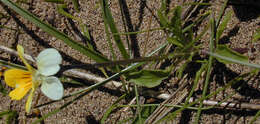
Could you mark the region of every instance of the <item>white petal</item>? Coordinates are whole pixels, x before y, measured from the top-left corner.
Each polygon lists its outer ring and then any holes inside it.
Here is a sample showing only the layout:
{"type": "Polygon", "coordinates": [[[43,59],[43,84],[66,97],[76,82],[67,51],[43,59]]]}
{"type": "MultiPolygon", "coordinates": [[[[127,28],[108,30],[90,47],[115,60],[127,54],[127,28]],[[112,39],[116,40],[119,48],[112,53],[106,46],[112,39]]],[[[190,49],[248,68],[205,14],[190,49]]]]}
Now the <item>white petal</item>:
{"type": "Polygon", "coordinates": [[[62,58],[58,51],[57,50],[52,48],[47,48],[49,49],[46,49],[39,54],[36,59],[37,63],[38,71],[43,75],[48,76],[56,74],[59,70],[60,68],[59,64],[61,64],[62,60],[62,58]]]}
{"type": "Polygon", "coordinates": [[[42,91],[44,95],[53,100],[58,100],[62,98],[64,90],[63,86],[59,79],[53,76],[49,77],[46,77],[44,81],[42,82],[41,87],[41,91],[42,91]]]}

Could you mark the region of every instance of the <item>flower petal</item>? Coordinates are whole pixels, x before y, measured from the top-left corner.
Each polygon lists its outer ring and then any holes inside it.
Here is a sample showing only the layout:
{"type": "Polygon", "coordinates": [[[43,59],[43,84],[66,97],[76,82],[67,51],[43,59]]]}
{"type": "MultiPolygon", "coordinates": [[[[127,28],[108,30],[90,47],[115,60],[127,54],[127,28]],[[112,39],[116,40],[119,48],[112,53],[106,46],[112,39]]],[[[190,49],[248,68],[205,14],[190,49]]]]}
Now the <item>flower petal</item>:
{"type": "Polygon", "coordinates": [[[35,89],[33,88],[30,93],[30,94],[27,99],[25,109],[27,113],[30,113],[32,101],[35,91],[35,89]]]}
{"type": "Polygon", "coordinates": [[[32,81],[32,76],[30,72],[28,71],[23,70],[19,69],[10,69],[4,72],[4,79],[7,85],[14,88],[18,85],[26,84],[27,83],[32,81]]]}
{"type": "Polygon", "coordinates": [[[27,64],[29,63],[25,60],[27,59],[24,59],[24,49],[21,45],[17,45],[17,48],[18,54],[20,58],[23,62],[29,71],[32,72],[33,70],[33,66],[32,68],[30,64],[27,64]]]}
{"type": "Polygon", "coordinates": [[[60,68],[59,64],[61,64],[62,60],[62,58],[58,51],[57,50],[52,48],[47,48],[49,49],[46,49],[39,54],[36,59],[37,63],[38,71],[43,75],[48,76],[56,74],[59,70],[60,68]]]}
{"type": "Polygon", "coordinates": [[[26,83],[21,85],[17,88],[16,88],[12,91],[9,93],[9,97],[10,96],[12,100],[19,100],[23,98],[32,87],[32,83],[30,82],[31,83],[26,83]]]}
{"type": "Polygon", "coordinates": [[[62,98],[63,94],[64,91],[63,86],[59,79],[53,76],[49,77],[45,77],[47,78],[42,82],[41,86],[41,90],[44,94],[44,95],[53,100],[58,100],[62,98]]]}

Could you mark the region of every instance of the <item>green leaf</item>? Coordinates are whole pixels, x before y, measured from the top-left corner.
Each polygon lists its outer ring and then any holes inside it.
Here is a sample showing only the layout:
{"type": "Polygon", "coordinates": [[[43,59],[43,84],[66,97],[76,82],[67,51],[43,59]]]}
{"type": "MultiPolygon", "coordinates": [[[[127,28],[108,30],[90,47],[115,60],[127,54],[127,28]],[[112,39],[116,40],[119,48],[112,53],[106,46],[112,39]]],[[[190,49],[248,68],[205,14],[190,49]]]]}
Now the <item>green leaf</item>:
{"type": "Polygon", "coordinates": [[[79,23],[82,33],[83,31],[83,36],[85,37],[87,41],[87,45],[90,50],[95,51],[93,45],[90,43],[91,37],[86,24],[85,25],[81,19],[74,16],[64,10],[65,8],[66,10],[67,6],[66,4],[61,4],[63,5],[58,5],[57,8],[58,12],[62,15],[68,18],[75,20],[77,20],[80,24],[79,23]]]}
{"type": "Polygon", "coordinates": [[[7,124],[11,124],[12,123],[17,119],[18,113],[15,111],[11,110],[7,116],[6,121],[7,124]]]}
{"type": "Polygon", "coordinates": [[[148,107],[143,107],[141,113],[141,117],[139,120],[138,116],[136,117],[132,124],[141,124],[139,123],[143,124],[147,118],[151,115],[156,108],[156,106],[146,106],[148,107]]]}
{"type": "Polygon", "coordinates": [[[166,5],[166,1],[164,0],[161,1],[161,6],[159,10],[157,11],[157,15],[159,19],[159,21],[161,25],[161,27],[168,27],[168,23],[169,25],[166,12],[167,6],[166,5]]]}
{"type": "Polygon", "coordinates": [[[79,5],[79,4],[78,0],[72,0],[73,5],[75,10],[77,11],[75,12],[80,12],[79,5]]]}
{"type": "Polygon", "coordinates": [[[85,24],[80,24],[81,31],[83,32],[83,36],[85,37],[87,41],[87,45],[90,50],[95,51],[95,49],[93,45],[91,43],[91,36],[87,25],[85,24]]]}
{"type": "Polygon", "coordinates": [[[127,95],[125,94],[124,94],[121,96],[109,107],[108,108],[104,114],[100,122],[102,123],[100,124],[105,124],[105,122],[112,113],[114,109],[115,110],[117,107],[117,106],[121,100],[122,102],[123,98],[124,100],[127,95]]]}
{"type": "Polygon", "coordinates": [[[232,13],[230,10],[224,18],[223,21],[219,26],[217,30],[216,37],[217,42],[221,36],[229,21],[231,19],[232,13]]]}
{"type": "Polygon", "coordinates": [[[214,53],[210,52],[204,51],[205,53],[210,55],[216,58],[222,59],[228,61],[232,62],[233,63],[244,65],[250,67],[260,69],[260,65],[258,64],[250,63],[248,62],[244,62],[239,60],[224,56],[214,53]]]}
{"type": "Polygon", "coordinates": [[[67,5],[65,4],[60,4],[62,5],[58,5],[57,8],[58,12],[62,15],[68,18],[76,20],[81,22],[81,19],[74,16],[64,10],[65,9],[67,9],[67,5]]]}
{"type": "Polygon", "coordinates": [[[184,47],[182,43],[183,42],[180,42],[175,36],[173,37],[168,37],[167,40],[168,42],[175,45],[180,47],[184,47]]]}
{"type": "Polygon", "coordinates": [[[18,114],[16,111],[12,110],[5,110],[7,111],[0,112],[0,117],[3,118],[1,117],[6,116],[6,121],[5,119],[6,124],[10,124],[17,118],[18,114]]]}
{"type": "Polygon", "coordinates": [[[171,29],[170,29],[174,34],[174,35],[178,37],[180,41],[185,41],[183,40],[184,38],[183,39],[182,27],[181,14],[182,10],[181,6],[177,6],[174,10],[174,15],[171,20],[170,27],[171,25],[171,29]]]}
{"type": "MultiPolygon", "coordinates": [[[[161,5],[160,10],[163,12],[166,12],[167,8],[167,0],[161,0],[161,5]]],[[[167,13],[165,13],[165,14],[166,14],[167,13]]]]}
{"type": "Polygon", "coordinates": [[[0,93],[1,91],[2,95],[4,95],[4,96],[8,94],[8,90],[4,88],[4,85],[3,87],[2,82],[0,82],[0,93]]]}
{"type": "Polygon", "coordinates": [[[127,81],[128,80],[131,82],[133,82],[138,85],[147,87],[151,88],[152,87],[158,86],[162,81],[163,80],[167,78],[168,78],[169,73],[168,71],[160,70],[140,70],[142,71],[130,73],[127,77],[127,81]]]}
{"type": "Polygon", "coordinates": [[[2,116],[9,114],[11,110],[7,110],[7,111],[0,112],[0,117],[4,117],[2,116]]]}
{"type": "Polygon", "coordinates": [[[259,40],[260,38],[260,29],[256,30],[258,31],[253,35],[253,42],[255,42],[259,40]]]}
{"type": "MultiPolygon", "coordinates": [[[[234,51],[226,46],[227,45],[218,45],[217,50],[216,48],[216,53],[221,56],[223,56],[233,59],[243,62],[248,62],[248,57],[245,56],[235,51],[234,51]]],[[[225,64],[228,64],[232,63],[232,62],[218,58],[216,58],[217,60],[225,64]]]]}
{"type": "Polygon", "coordinates": [[[157,15],[159,19],[160,23],[162,27],[168,27],[168,20],[167,19],[160,10],[158,10],[157,15]]]}
{"type": "Polygon", "coordinates": [[[100,0],[102,10],[104,21],[104,22],[108,24],[111,32],[118,48],[122,55],[125,59],[129,59],[130,57],[126,50],[124,45],[121,39],[117,29],[113,18],[111,12],[109,8],[106,0],[100,0]]]}
{"type": "Polygon", "coordinates": [[[9,7],[17,13],[26,19],[35,24],[35,25],[39,27],[44,31],[57,38],[58,39],[62,40],[65,43],[72,48],[89,57],[97,62],[105,62],[109,61],[109,60],[100,54],[99,54],[84,46],[80,44],[73,40],[69,37],[63,33],[59,31],[51,26],[45,23],[35,16],[26,10],[18,6],[14,3],[9,0],[2,0],[0,1],[9,7]]]}
{"type": "Polygon", "coordinates": [[[180,67],[177,71],[177,76],[180,80],[183,76],[183,74],[190,61],[188,61],[186,62],[180,66],[180,67]]]}

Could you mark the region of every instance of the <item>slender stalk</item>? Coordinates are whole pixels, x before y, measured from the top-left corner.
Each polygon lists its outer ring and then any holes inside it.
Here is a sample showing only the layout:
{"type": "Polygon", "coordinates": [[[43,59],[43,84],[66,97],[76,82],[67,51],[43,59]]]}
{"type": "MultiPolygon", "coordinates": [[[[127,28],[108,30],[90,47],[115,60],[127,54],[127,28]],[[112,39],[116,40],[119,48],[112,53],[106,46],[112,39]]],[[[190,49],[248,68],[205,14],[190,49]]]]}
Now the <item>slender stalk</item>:
{"type": "MultiPolygon", "coordinates": [[[[213,56],[210,56],[208,61],[208,65],[206,77],[204,86],[202,96],[202,98],[205,98],[206,96],[207,91],[209,83],[210,76],[211,74],[213,59],[214,59],[213,56]]],[[[211,31],[210,46],[210,52],[213,52],[214,50],[214,41],[216,30],[215,26],[215,22],[213,14],[212,15],[212,16],[210,20],[211,27],[211,31]]],[[[201,113],[202,110],[200,108],[202,108],[203,104],[204,103],[200,102],[199,108],[197,112],[195,123],[196,124],[200,123],[199,122],[200,117],[201,113]]]]}
{"type": "Polygon", "coordinates": [[[166,28],[164,27],[158,27],[160,28],[156,28],[147,30],[132,32],[128,32],[120,33],[113,33],[113,35],[124,35],[137,34],[148,32],[153,31],[162,30],[166,28]]]}
{"type": "MultiPolygon", "coordinates": [[[[176,107],[180,108],[184,106],[180,105],[176,105],[170,104],[141,104],[139,105],[117,105],[117,107],[139,107],[137,106],[144,107],[158,106],[162,105],[168,107],[176,107]]],[[[193,107],[188,107],[188,109],[192,110],[196,110],[199,108],[193,107]]],[[[206,108],[201,108],[206,110],[208,109],[206,108]]]]}
{"type": "Polygon", "coordinates": [[[137,107],[138,119],[138,123],[141,124],[141,107],[139,101],[139,97],[137,85],[133,86],[135,87],[135,91],[136,99],[137,107]]]}
{"type": "Polygon", "coordinates": [[[260,115],[260,110],[259,110],[250,122],[250,124],[253,124],[257,119],[260,115]]]}

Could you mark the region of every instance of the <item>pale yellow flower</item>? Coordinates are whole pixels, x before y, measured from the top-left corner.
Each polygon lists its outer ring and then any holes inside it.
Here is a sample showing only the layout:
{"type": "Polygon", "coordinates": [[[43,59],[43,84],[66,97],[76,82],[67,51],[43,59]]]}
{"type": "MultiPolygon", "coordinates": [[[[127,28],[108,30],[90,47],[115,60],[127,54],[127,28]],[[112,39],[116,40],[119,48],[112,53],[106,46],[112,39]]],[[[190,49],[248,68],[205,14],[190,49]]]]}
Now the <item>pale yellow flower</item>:
{"type": "Polygon", "coordinates": [[[36,89],[37,88],[41,85],[41,92],[48,97],[53,100],[58,100],[62,98],[64,89],[63,90],[63,86],[57,77],[51,76],[52,75],[56,74],[59,70],[60,68],[59,63],[60,65],[62,60],[61,56],[57,50],[50,48],[46,49],[39,54],[36,59],[36,63],[38,70],[34,69],[24,58],[24,50],[22,46],[18,45],[17,49],[19,56],[22,60],[28,70],[14,69],[10,69],[6,71],[5,70],[4,77],[5,81],[8,86],[15,88],[14,90],[9,93],[9,97],[10,96],[12,100],[19,100],[21,99],[30,91],[26,104],[26,112],[28,113],[30,112],[32,100],[36,89]]]}

